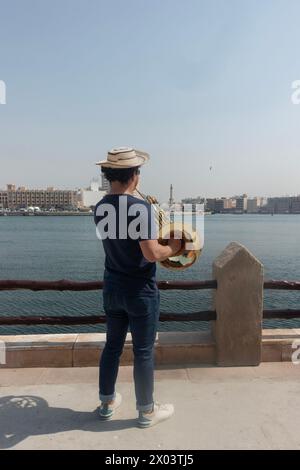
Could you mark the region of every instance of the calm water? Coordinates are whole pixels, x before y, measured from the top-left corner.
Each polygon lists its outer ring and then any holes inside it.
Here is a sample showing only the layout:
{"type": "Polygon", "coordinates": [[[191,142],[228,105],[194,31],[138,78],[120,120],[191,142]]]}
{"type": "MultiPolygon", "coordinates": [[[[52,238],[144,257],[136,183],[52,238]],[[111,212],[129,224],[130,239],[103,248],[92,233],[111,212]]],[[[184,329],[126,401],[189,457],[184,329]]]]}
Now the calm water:
{"type": "MultiPolygon", "coordinates": [[[[93,217],[0,217],[0,279],[11,279],[57,280],[62,278],[76,280],[91,280],[102,279],[104,255],[101,244],[96,237],[93,217]]],[[[186,271],[179,273],[158,268],[158,279],[210,279],[212,261],[230,241],[238,241],[247,246],[264,264],[266,278],[289,279],[300,279],[300,215],[214,215],[205,217],[205,241],[204,250],[199,262],[186,271]]],[[[0,295],[0,315],[90,315],[102,312],[102,292],[75,293],[69,292],[45,292],[35,293],[28,291],[3,292],[0,295]]],[[[180,291],[162,292],[161,310],[167,312],[190,312],[200,310],[211,309],[211,291],[186,292],[180,291]]],[[[265,308],[299,308],[300,292],[266,291],[265,296],[265,308]]],[[[103,331],[103,326],[62,327],[12,327],[0,328],[0,334],[47,332],[94,331],[103,331]]],[[[201,329],[209,327],[206,323],[187,323],[161,324],[160,330],[174,330],[201,329]]],[[[300,320],[264,322],[266,327],[300,327],[300,320]]]]}

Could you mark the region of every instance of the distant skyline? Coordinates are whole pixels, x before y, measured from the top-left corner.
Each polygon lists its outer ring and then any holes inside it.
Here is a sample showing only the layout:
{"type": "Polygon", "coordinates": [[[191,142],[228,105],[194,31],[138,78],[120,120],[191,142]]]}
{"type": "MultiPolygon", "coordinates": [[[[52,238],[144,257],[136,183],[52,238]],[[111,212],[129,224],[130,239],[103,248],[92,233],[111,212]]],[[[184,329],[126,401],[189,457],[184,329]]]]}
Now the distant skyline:
{"type": "Polygon", "coordinates": [[[114,146],[129,145],[148,151],[152,160],[142,168],[142,190],[163,200],[168,200],[169,186],[173,182],[175,199],[202,196],[213,197],[246,193],[252,196],[279,196],[300,194],[300,104],[292,104],[292,84],[300,78],[300,67],[298,57],[300,5],[299,0],[226,0],[179,0],[88,0],[0,0],[0,81],[6,85],[6,104],[0,104],[0,187],[4,188],[8,182],[35,188],[50,186],[70,189],[85,186],[101,173],[94,163],[114,146]]]}
{"type": "MultiPolygon", "coordinates": [[[[238,198],[244,195],[249,199],[256,198],[260,199],[276,197],[280,198],[291,197],[300,197],[300,192],[296,194],[289,193],[283,194],[279,194],[272,196],[267,196],[263,194],[247,194],[243,192],[239,194],[235,193],[229,194],[224,194],[220,196],[213,196],[215,195],[208,196],[204,194],[184,195],[180,198],[176,197],[176,189],[173,184],[174,201],[178,201],[182,199],[187,199],[208,198],[222,198],[233,199],[238,198]]],[[[67,187],[48,185],[43,187],[41,186],[34,187],[21,184],[15,184],[14,182],[10,182],[4,185],[4,187],[0,187],[0,191],[6,190],[7,184],[12,184],[16,186],[16,189],[24,187],[28,190],[44,190],[52,187],[56,190],[75,190],[88,189],[93,182],[97,181],[97,176],[89,182],[80,186],[73,186],[67,187]]],[[[161,198],[160,203],[169,201],[169,191],[168,196],[164,202],[161,198]]],[[[101,176],[98,180],[100,187],[101,185],[101,176]]],[[[152,193],[147,193],[144,191],[145,194],[150,195],[155,195],[152,193]]],[[[164,193],[166,192],[164,187],[164,193]]]]}

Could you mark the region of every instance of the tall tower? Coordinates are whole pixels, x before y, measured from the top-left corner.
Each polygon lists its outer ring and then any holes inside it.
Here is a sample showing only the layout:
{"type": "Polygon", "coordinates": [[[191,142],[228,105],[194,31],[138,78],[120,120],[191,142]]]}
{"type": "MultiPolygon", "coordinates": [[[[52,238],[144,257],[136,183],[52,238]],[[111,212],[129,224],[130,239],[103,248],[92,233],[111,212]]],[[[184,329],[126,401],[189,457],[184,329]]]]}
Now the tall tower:
{"type": "Polygon", "coordinates": [[[173,191],[173,186],[171,183],[170,188],[170,193],[169,202],[169,206],[172,206],[174,204],[173,191]]]}

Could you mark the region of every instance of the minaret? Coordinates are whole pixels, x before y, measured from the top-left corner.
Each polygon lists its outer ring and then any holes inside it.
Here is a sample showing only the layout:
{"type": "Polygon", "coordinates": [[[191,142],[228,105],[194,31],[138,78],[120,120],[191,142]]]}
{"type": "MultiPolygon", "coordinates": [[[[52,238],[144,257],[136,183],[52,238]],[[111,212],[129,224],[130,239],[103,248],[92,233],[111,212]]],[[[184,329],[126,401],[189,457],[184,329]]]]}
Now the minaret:
{"type": "Polygon", "coordinates": [[[174,204],[173,191],[173,186],[171,183],[170,188],[170,195],[169,202],[169,206],[172,206],[174,204]]]}

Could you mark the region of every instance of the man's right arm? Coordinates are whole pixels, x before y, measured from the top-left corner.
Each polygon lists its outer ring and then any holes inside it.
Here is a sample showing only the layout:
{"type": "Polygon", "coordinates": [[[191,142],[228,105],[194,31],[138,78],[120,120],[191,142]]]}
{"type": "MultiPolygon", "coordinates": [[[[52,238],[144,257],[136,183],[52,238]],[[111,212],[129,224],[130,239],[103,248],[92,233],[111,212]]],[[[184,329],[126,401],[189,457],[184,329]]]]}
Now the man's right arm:
{"type": "Polygon", "coordinates": [[[149,262],[153,262],[162,261],[172,256],[174,256],[180,251],[181,247],[181,240],[175,239],[170,239],[167,246],[159,244],[157,240],[146,240],[140,241],[140,245],[144,258],[148,260],[149,262]]]}

